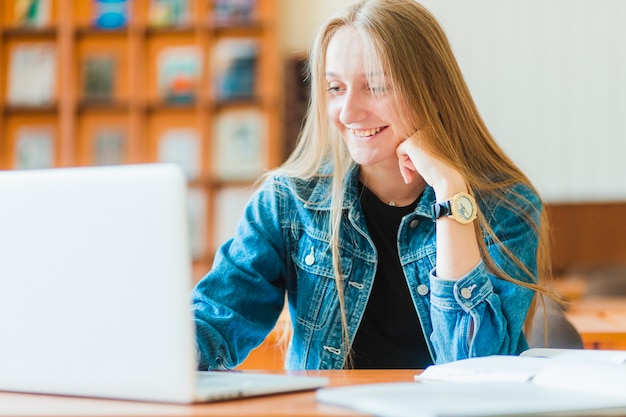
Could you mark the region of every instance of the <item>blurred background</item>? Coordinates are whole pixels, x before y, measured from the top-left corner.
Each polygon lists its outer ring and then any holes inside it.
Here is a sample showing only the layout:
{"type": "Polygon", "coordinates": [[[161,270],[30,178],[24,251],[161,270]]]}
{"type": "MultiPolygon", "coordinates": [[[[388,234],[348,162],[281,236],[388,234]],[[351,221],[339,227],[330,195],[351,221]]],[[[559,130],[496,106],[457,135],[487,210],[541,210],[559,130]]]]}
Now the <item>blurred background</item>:
{"type": "MultiPolygon", "coordinates": [[[[30,169],[167,161],[181,164],[189,180],[189,214],[196,280],[209,269],[215,249],[230,236],[261,172],[279,165],[293,148],[307,104],[309,87],[302,73],[308,47],[319,25],[349,0],[0,0],[0,169],[30,169]]],[[[538,187],[545,200],[552,225],[554,265],[559,289],[568,300],[584,297],[591,283],[608,282],[612,296],[626,294],[626,26],[626,0],[422,0],[444,27],[477,105],[495,138],[538,187]]]]}
{"type": "MultiPolygon", "coordinates": [[[[553,230],[555,268],[558,275],[586,276],[600,269],[619,275],[626,262],[626,216],[626,165],[623,161],[626,150],[626,30],[622,23],[626,10],[626,2],[619,0],[421,0],[422,4],[434,14],[446,31],[467,82],[482,115],[497,141],[535,184],[548,204],[553,230]]],[[[287,58],[304,52],[319,23],[339,6],[349,4],[347,0],[309,2],[285,0],[281,4],[282,49],[287,58]]]]}

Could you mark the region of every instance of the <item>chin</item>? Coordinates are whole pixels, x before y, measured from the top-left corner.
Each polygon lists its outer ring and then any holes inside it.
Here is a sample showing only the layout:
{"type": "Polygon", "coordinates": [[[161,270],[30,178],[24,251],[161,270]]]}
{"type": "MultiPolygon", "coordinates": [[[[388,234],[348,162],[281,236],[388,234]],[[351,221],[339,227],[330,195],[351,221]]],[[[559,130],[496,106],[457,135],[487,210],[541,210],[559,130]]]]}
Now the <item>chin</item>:
{"type": "Polygon", "coordinates": [[[368,152],[350,151],[350,155],[356,164],[365,166],[369,165],[373,165],[379,162],[379,158],[375,155],[368,152]]]}

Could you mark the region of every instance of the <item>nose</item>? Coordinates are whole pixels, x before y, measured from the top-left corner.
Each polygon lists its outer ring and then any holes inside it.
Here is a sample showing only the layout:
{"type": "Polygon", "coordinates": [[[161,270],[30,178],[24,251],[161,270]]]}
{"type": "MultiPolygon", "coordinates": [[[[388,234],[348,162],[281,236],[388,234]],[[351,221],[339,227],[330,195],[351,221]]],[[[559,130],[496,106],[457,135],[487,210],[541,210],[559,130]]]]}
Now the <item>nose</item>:
{"type": "Polygon", "coordinates": [[[369,106],[369,101],[362,97],[356,92],[353,90],[348,90],[345,95],[339,118],[342,124],[347,125],[360,121],[366,118],[369,106]]]}

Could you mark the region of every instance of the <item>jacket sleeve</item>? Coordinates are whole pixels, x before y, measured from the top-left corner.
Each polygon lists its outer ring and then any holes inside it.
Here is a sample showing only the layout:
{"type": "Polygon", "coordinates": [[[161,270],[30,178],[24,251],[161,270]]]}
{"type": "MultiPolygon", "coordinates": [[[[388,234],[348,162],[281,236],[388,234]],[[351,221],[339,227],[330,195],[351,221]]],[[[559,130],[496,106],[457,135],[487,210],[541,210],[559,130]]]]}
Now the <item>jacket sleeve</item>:
{"type": "Polygon", "coordinates": [[[273,328],[282,310],[284,302],[284,250],[278,215],[280,194],[275,191],[274,182],[269,178],[250,200],[232,238],[222,245],[217,252],[210,272],[198,282],[192,293],[192,307],[195,323],[199,369],[229,369],[235,367],[243,361],[252,349],[259,345],[273,328]]]}
{"type": "MultiPolygon", "coordinates": [[[[528,347],[522,331],[534,291],[490,273],[482,259],[476,267],[459,280],[445,280],[436,278],[431,271],[431,316],[433,327],[431,341],[436,355],[435,362],[442,363],[465,358],[498,354],[518,354],[528,347]]],[[[530,218],[538,224],[541,207],[539,197],[525,188],[518,188],[524,198],[519,198],[522,213],[513,211],[510,207],[502,205],[483,212],[500,242],[496,243],[492,238],[486,237],[487,249],[495,264],[516,280],[530,282],[531,278],[503,251],[504,246],[518,257],[536,280],[537,270],[538,231],[524,217],[530,218]]]]}

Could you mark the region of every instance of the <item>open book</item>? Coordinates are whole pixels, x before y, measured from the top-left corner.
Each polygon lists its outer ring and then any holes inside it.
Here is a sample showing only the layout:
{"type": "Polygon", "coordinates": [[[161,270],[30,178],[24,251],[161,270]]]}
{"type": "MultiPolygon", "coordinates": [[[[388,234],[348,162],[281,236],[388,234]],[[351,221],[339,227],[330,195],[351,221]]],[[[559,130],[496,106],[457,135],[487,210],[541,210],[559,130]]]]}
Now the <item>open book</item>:
{"type": "MultiPolygon", "coordinates": [[[[534,348],[525,351],[519,356],[498,355],[461,360],[438,365],[432,365],[414,378],[419,381],[462,382],[535,382],[539,380],[544,381],[547,377],[560,379],[549,383],[553,385],[563,385],[567,388],[571,381],[562,381],[558,374],[554,375],[553,369],[560,370],[564,367],[574,369],[585,368],[593,364],[608,365],[610,370],[616,365],[626,365],[626,351],[540,348],[534,348]]],[[[626,372],[626,366],[622,369],[618,369],[619,373],[626,372]]],[[[620,388],[626,395],[626,385],[620,388]]]]}
{"type": "Polygon", "coordinates": [[[518,356],[492,356],[467,359],[440,365],[433,365],[416,377],[416,382],[373,384],[321,389],[316,393],[318,401],[347,407],[382,417],[435,416],[507,416],[564,414],[571,415],[626,415],[626,351],[609,351],[538,349],[531,349],[518,356]]]}

